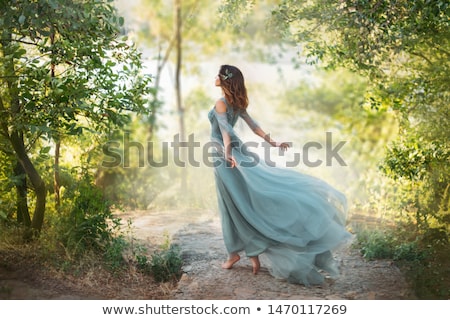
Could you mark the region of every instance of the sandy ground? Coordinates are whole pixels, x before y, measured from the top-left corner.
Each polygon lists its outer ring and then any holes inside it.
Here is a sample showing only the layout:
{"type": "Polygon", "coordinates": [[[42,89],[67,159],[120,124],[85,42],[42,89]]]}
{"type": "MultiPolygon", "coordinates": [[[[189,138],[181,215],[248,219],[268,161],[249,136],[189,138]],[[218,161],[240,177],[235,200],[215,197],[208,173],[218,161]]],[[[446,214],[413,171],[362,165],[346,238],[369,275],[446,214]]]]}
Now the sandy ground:
{"type": "Polygon", "coordinates": [[[172,211],[158,213],[157,217],[153,214],[139,216],[133,215],[136,237],[145,241],[151,242],[158,238],[155,227],[159,231],[159,240],[164,232],[168,232],[173,242],[181,245],[184,264],[183,269],[184,273],[177,287],[172,294],[172,299],[353,299],[414,299],[414,295],[409,287],[400,271],[393,262],[388,260],[370,261],[365,261],[350,241],[335,252],[335,256],[340,264],[341,276],[337,279],[329,279],[321,286],[306,287],[302,285],[290,284],[285,281],[273,278],[264,265],[264,256],[261,257],[262,267],[260,274],[253,275],[250,261],[244,257],[230,270],[221,269],[221,264],[227,256],[223,243],[218,216],[215,212],[204,211],[194,212],[179,218],[172,211]]]}

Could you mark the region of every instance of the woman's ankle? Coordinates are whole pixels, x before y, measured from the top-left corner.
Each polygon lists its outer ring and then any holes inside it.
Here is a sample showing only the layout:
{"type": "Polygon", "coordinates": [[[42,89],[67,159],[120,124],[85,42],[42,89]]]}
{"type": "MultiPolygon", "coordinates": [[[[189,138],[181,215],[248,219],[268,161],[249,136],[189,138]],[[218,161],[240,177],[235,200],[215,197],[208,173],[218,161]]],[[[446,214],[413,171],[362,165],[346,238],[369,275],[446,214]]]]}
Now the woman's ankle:
{"type": "Polygon", "coordinates": [[[252,256],[254,257],[250,257],[251,263],[252,263],[253,273],[254,274],[256,275],[259,271],[260,269],[260,265],[259,256],[252,256]]]}
{"type": "Polygon", "coordinates": [[[227,261],[222,264],[222,268],[227,269],[231,269],[235,263],[239,261],[240,259],[240,258],[239,254],[231,254],[228,259],[227,261]]]}

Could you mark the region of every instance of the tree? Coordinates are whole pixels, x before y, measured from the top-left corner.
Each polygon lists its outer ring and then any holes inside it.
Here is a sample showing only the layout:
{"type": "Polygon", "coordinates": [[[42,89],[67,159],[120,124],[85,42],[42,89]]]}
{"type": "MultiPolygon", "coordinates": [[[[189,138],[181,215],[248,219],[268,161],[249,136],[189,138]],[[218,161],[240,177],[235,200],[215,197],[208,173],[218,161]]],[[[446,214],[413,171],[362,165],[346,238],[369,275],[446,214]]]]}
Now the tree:
{"type": "Polygon", "coordinates": [[[14,155],[17,160],[17,173],[24,172],[32,185],[36,201],[32,221],[24,217],[25,225],[35,232],[40,232],[44,219],[47,190],[44,182],[34,163],[30,153],[41,144],[48,153],[52,139],[59,145],[65,135],[80,136],[87,130],[103,135],[127,122],[130,112],[144,112],[149,92],[149,78],[141,74],[140,53],[119,34],[123,19],[117,16],[111,0],[104,1],[82,0],[40,0],[31,2],[19,0],[2,0],[0,51],[0,99],[2,152],[14,155]]]}

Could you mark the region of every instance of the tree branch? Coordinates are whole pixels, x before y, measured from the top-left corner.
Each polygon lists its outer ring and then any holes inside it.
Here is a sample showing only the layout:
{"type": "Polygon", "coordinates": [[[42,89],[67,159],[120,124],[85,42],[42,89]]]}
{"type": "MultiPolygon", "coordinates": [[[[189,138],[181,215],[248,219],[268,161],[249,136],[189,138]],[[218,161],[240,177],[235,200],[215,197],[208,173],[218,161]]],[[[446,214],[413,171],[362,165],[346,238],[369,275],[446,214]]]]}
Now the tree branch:
{"type": "Polygon", "coordinates": [[[6,42],[4,43],[9,42],[16,42],[25,44],[30,45],[38,46],[38,43],[34,42],[27,41],[20,39],[15,39],[9,38],[11,39],[0,39],[0,42],[6,42]]]}
{"type": "Polygon", "coordinates": [[[422,54],[421,53],[412,51],[411,53],[410,51],[411,54],[419,57],[425,60],[428,64],[432,65],[434,63],[431,60],[422,54]]]}

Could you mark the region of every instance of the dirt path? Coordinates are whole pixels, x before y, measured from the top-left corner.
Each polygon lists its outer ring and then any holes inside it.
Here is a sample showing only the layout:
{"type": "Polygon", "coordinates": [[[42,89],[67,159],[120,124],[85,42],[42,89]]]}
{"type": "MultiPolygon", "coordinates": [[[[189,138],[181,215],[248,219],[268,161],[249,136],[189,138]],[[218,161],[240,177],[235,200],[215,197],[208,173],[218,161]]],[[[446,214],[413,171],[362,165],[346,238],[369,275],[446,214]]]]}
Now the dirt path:
{"type": "Polygon", "coordinates": [[[221,264],[227,256],[224,247],[217,213],[209,211],[190,211],[185,213],[178,211],[148,211],[124,213],[120,215],[126,225],[126,220],[131,219],[132,223],[130,232],[134,238],[151,249],[155,248],[164,241],[166,236],[170,235],[171,241],[181,246],[183,261],[183,275],[176,288],[162,288],[157,284],[143,282],[130,275],[130,279],[114,284],[106,279],[105,287],[97,288],[90,285],[89,279],[56,279],[46,273],[24,278],[24,271],[12,269],[4,263],[0,263],[0,299],[71,299],[163,299],[186,300],[233,300],[262,299],[266,300],[283,299],[334,299],[375,299],[398,300],[415,298],[398,268],[390,261],[365,261],[356,250],[352,249],[351,242],[335,253],[336,258],[340,264],[342,275],[336,280],[328,279],[323,285],[310,287],[292,284],[273,278],[265,267],[263,255],[261,259],[262,267],[258,275],[252,275],[250,261],[244,257],[230,270],[222,270],[221,264]]]}
{"type": "Polygon", "coordinates": [[[349,242],[334,254],[339,262],[342,274],[340,278],[333,280],[329,279],[321,286],[306,287],[302,285],[290,284],[285,281],[273,278],[264,266],[264,256],[261,257],[262,266],[261,271],[257,276],[252,274],[250,261],[244,257],[230,270],[223,270],[220,266],[227,255],[223,243],[218,216],[213,212],[198,212],[177,218],[173,211],[159,214],[137,215],[133,214],[133,221],[136,237],[143,240],[150,241],[156,236],[154,227],[158,225],[158,221],[164,223],[159,231],[167,230],[172,236],[172,241],[181,246],[184,263],[183,269],[184,273],[178,286],[172,293],[172,299],[186,300],[221,299],[237,299],[241,300],[252,299],[385,299],[393,300],[410,299],[415,298],[398,268],[390,261],[365,261],[349,242]]]}

